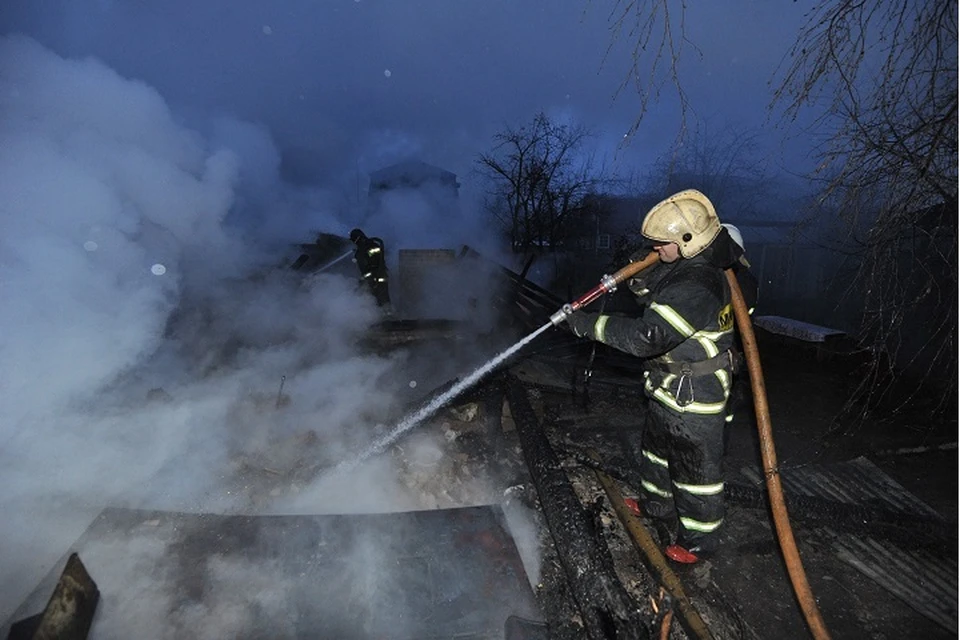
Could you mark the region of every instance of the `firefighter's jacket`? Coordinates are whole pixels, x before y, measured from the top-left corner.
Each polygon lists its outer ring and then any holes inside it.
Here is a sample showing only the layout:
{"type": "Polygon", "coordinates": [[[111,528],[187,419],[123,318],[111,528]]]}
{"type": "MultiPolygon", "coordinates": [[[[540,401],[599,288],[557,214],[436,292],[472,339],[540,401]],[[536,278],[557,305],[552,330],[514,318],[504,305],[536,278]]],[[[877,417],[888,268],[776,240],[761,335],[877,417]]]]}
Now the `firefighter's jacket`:
{"type": "Polygon", "coordinates": [[[367,282],[386,282],[387,272],[385,261],[383,240],[376,237],[362,237],[357,242],[357,247],[354,256],[363,280],[367,282]]]}
{"type": "Polygon", "coordinates": [[[730,391],[733,359],[726,363],[722,354],[729,351],[734,341],[734,318],[729,287],[722,269],[712,264],[709,248],[698,256],[669,263],[660,263],[629,282],[629,288],[637,297],[642,309],[636,316],[598,316],[591,332],[594,339],[617,349],[649,360],[644,372],[646,394],[676,412],[706,415],[722,414],[730,391]],[[692,375],[663,371],[658,363],[674,363],[674,370],[683,363],[696,363],[712,359],[719,364],[715,370],[692,375]]]}

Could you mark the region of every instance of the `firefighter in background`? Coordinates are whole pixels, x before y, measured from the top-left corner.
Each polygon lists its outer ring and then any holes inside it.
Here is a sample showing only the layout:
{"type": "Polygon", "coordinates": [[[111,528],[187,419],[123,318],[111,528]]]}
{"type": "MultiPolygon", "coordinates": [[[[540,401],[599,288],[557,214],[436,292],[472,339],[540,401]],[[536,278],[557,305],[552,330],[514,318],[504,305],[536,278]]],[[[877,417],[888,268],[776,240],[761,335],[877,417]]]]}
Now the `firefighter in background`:
{"type": "Polygon", "coordinates": [[[734,351],[734,318],[729,287],[723,270],[736,264],[743,252],[720,223],[713,205],[705,195],[693,189],[675,194],[654,206],[644,217],[640,233],[652,241],[661,261],[627,283],[640,302],[639,312],[625,317],[578,311],[567,318],[573,332],[644,359],[644,388],[650,401],[641,448],[639,494],[644,513],[652,519],[666,547],[666,555],[676,562],[694,563],[716,550],[724,515],[723,480],[721,466],[726,409],[736,358],[734,351]]]}
{"type": "Polygon", "coordinates": [[[737,277],[738,283],[745,297],[745,301],[749,314],[753,315],[759,296],[759,282],[750,270],[751,266],[746,257],[746,247],[741,233],[735,225],[724,222],[721,226],[725,229],[734,243],[738,246],[741,253],[738,259],[731,267],[737,277]]]}
{"type": "MultiPolygon", "coordinates": [[[[751,265],[746,256],[746,247],[741,233],[737,227],[731,224],[725,223],[720,226],[726,229],[731,238],[743,253],[731,267],[736,276],[740,288],[744,297],[744,301],[750,315],[754,313],[759,297],[759,282],[750,269],[751,265]]],[[[738,374],[734,376],[733,384],[728,402],[726,420],[730,424],[734,418],[734,413],[737,407],[748,403],[750,398],[749,379],[745,374],[745,364],[743,360],[743,346],[738,333],[735,339],[735,348],[740,359],[737,366],[738,374]]],[[[725,451],[729,433],[729,429],[725,434],[725,451]]]]}
{"type": "Polygon", "coordinates": [[[390,302],[384,244],[380,238],[366,236],[359,228],[351,230],[350,239],[356,246],[354,257],[360,271],[362,280],[366,282],[380,307],[389,306],[390,302]]]}

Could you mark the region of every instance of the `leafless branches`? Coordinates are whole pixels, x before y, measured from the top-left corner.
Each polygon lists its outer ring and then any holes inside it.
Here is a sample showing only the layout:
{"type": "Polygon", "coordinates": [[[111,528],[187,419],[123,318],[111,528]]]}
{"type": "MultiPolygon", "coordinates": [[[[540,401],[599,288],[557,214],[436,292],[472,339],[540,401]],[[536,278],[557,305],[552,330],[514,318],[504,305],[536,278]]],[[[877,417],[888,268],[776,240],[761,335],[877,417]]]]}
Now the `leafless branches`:
{"type": "Polygon", "coordinates": [[[925,378],[952,379],[952,393],[956,393],[957,271],[957,3],[951,0],[824,0],[814,9],[784,65],[783,79],[774,97],[774,104],[782,104],[789,119],[810,105],[819,110],[818,126],[835,132],[823,150],[819,173],[825,177],[822,197],[839,204],[840,217],[851,240],[864,248],[857,283],[867,296],[862,335],[876,355],[860,396],[872,401],[903,380],[894,371],[923,363],[925,378]]]}
{"type": "Polygon", "coordinates": [[[708,195],[721,212],[721,218],[749,215],[763,210],[762,202],[767,200],[769,177],[764,163],[758,159],[756,132],[725,125],[717,126],[713,132],[706,122],[699,122],[683,142],[656,162],[650,175],[649,190],[655,193],[668,193],[687,188],[697,188],[708,195]]]}
{"type": "Polygon", "coordinates": [[[632,46],[630,67],[623,81],[615,93],[616,98],[626,88],[632,87],[639,99],[638,112],[633,124],[624,136],[629,139],[638,129],[651,101],[657,101],[668,82],[675,91],[680,102],[681,126],[678,138],[682,139],[686,123],[686,115],[689,109],[688,97],[682,86],[678,66],[685,46],[696,47],[685,35],[686,2],[680,2],[678,11],[671,12],[671,4],[676,10],[676,4],[666,0],[617,0],[610,15],[613,36],[607,52],[607,56],[616,42],[625,38],[632,46]]]}
{"type": "Polygon", "coordinates": [[[494,183],[494,200],[490,208],[496,219],[509,237],[513,250],[519,252],[532,250],[561,248],[566,240],[573,221],[572,214],[580,209],[584,197],[599,186],[602,181],[589,159],[583,156],[583,145],[589,134],[584,127],[563,125],[551,121],[544,113],[538,113],[531,123],[517,129],[508,128],[494,137],[495,145],[491,153],[481,155],[478,161],[482,170],[494,183]]]}

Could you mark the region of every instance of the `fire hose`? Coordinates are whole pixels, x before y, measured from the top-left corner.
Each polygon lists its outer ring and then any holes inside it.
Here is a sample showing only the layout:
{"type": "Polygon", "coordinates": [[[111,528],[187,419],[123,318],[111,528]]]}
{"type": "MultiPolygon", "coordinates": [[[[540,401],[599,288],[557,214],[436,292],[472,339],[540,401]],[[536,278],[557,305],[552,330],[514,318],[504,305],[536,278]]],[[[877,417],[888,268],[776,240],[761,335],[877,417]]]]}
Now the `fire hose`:
{"type": "MultiPolygon", "coordinates": [[[[787,568],[792,587],[813,637],[819,640],[830,639],[829,635],[806,576],[789,520],[778,467],[768,403],[756,339],[745,301],[734,272],[726,268],[725,273],[730,288],[735,317],[744,347],[754,401],[761,455],[772,514],[779,543],[787,568]]],[[[551,324],[558,326],[574,312],[588,305],[605,294],[613,292],[619,284],[659,261],[657,252],[652,252],[643,259],[629,264],[612,275],[604,275],[598,285],[576,300],[565,305],[550,317],[551,324]]]]}
{"type": "Polygon", "coordinates": [[[809,584],[792,531],[784,498],[775,449],[768,403],[758,349],[752,323],[743,295],[733,271],[729,268],[725,272],[731,293],[735,316],[746,356],[757,422],[761,454],[772,513],[778,539],[794,592],[813,637],[819,640],[830,639],[829,634],[809,584]]]}
{"type": "Polygon", "coordinates": [[[619,284],[643,270],[653,265],[659,261],[659,255],[655,252],[651,252],[644,258],[638,261],[630,263],[611,275],[603,275],[599,284],[576,300],[565,305],[550,317],[550,322],[555,326],[560,325],[572,314],[598,299],[605,294],[614,292],[619,284]]]}

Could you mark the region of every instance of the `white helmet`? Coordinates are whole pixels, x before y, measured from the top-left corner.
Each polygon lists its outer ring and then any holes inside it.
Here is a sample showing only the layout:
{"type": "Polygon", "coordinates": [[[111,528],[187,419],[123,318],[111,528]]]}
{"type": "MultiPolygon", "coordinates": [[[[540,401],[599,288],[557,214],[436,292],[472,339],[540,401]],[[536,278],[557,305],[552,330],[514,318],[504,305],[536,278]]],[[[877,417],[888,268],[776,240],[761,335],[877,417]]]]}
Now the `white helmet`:
{"type": "Polygon", "coordinates": [[[728,230],[727,231],[732,240],[743,250],[745,251],[745,246],[742,235],[738,228],[734,224],[724,223],[720,225],[728,230]]]}
{"type": "Polygon", "coordinates": [[[657,204],[646,214],[641,227],[641,233],[649,239],[665,243],[677,243],[681,255],[686,258],[693,258],[709,246],[720,232],[721,226],[713,205],[705,195],[693,188],[675,194],[657,204]]]}
{"type": "Polygon", "coordinates": [[[721,226],[727,230],[729,236],[739,247],[744,253],[738,257],[739,262],[750,269],[751,265],[747,259],[745,253],[745,245],[741,233],[737,227],[728,223],[723,223],[721,226]]]}

